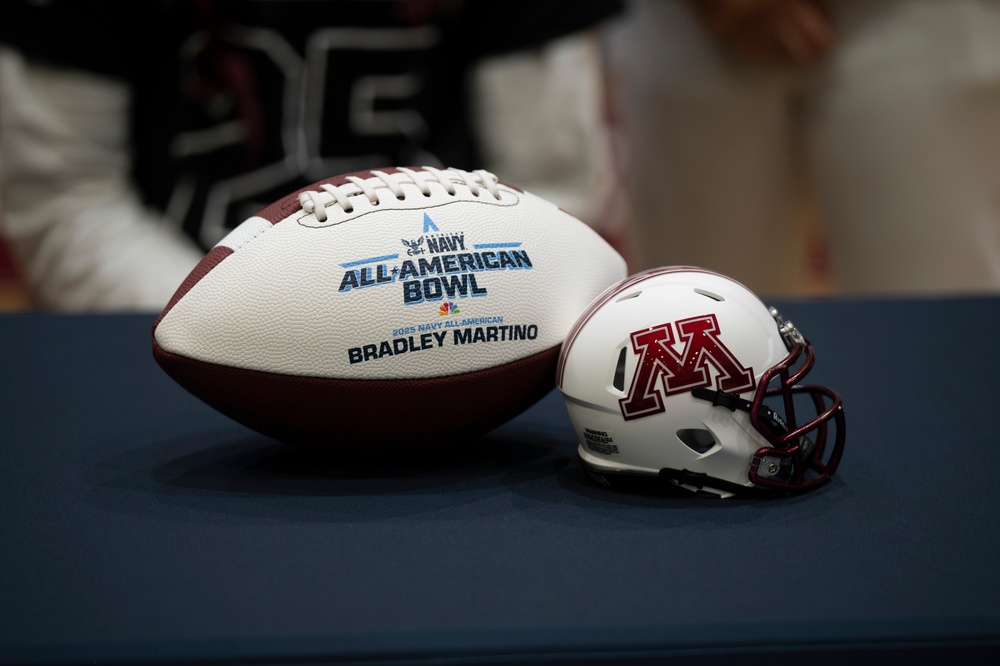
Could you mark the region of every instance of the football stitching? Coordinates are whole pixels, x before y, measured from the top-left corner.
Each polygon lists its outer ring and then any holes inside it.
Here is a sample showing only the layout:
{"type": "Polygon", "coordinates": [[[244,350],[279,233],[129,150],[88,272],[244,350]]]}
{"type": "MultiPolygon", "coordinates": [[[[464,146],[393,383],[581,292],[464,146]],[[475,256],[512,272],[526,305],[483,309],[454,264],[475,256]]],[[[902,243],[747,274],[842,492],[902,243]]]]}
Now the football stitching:
{"type": "Polygon", "coordinates": [[[264,233],[275,226],[276,222],[269,225],[269,226],[260,228],[252,235],[241,242],[238,247],[230,247],[234,252],[240,249],[245,247],[262,235],[264,233]]]}
{"type": "MultiPolygon", "coordinates": [[[[503,190],[513,198],[507,204],[501,199],[494,202],[477,199],[457,199],[434,204],[419,203],[411,208],[398,208],[394,210],[430,210],[443,207],[462,202],[502,207],[507,207],[517,205],[519,199],[515,191],[505,188],[503,190]]],[[[316,219],[311,213],[305,213],[295,218],[296,222],[304,227],[317,229],[335,226],[380,212],[381,209],[375,208],[364,212],[342,213],[350,217],[336,221],[331,221],[328,216],[326,221],[310,223],[309,218],[316,219]]]]}
{"type": "Polygon", "coordinates": [[[366,197],[372,206],[379,206],[382,202],[382,194],[388,190],[396,200],[403,201],[408,197],[402,185],[416,185],[424,198],[431,196],[429,185],[436,184],[443,186],[449,196],[457,196],[456,186],[465,186],[470,194],[478,199],[483,189],[492,194],[497,201],[501,200],[499,181],[494,174],[480,170],[471,173],[456,169],[441,170],[426,167],[418,171],[400,168],[395,174],[403,174],[402,179],[378,170],[371,170],[368,178],[351,175],[346,177],[347,181],[339,184],[321,183],[318,189],[310,189],[299,192],[296,196],[298,203],[297,209],[301,209],[308,215],[313,215],[320,224],[327,220],[326,208],[338,205],[343,213],[350,214],[355,210],[351,199],[362,196],[366,197]],[[331,201],[324,201],[323,192],[332,197],[331,201]],[[427,178],[417,176],[418,172],[430,174],[427,178]]]}

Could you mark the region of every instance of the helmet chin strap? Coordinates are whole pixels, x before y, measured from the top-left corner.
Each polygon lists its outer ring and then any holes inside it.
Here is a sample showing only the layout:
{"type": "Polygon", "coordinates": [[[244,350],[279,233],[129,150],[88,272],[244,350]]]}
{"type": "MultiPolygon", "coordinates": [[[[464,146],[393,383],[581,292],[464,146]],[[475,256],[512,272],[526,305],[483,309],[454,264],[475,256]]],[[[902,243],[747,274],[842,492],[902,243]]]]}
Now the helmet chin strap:
{"type": "MultiPolygon", "coordinates": [[[[736,395],[704,388],[696,388],[691,391],[693,397],[711,402],[715,406],[720,406],[733,411],[740,410],[749,413],[752,408],[752,403],[736,395]]],[[[779,439],[784,437],[788,432],[788,427],[782,416],[762,403],[759,408],[757,420],[770,430],[771,434],[779,439]]],[[[802,451],[801,456],[803,460],[809,460],[814,444],[810,438],[803,435],[799,442],[802,451]]],[[[748,487],[714,478],[713,483],[732,485],[742,489],[744,494],[748,487]]],[[[758,485],[752,487],[760,490],[771,491],[770,495],[778,489],[765,488],[758,485]]],[[[719,485],[721,489],[736,493],[732,488],[723,488],[719,485]]],[[[672,470],[668,470],[668,476],[674,475],[672,470]]],[[[778,491],[779,495],[790,491],[778,491]]],[[[778,464],[785,465],[787,459],[778,464]]],[[[681,473],[691,474],[685,470],[681,473]]],[[[661,470],[662,476],[665,470],[661,470]]]]}
{"type": "MultiPolygon", "coordinates": [[[[692,494],[696,492],[690,489],[720,491],[742,497],[765,498],[781,497],[796,492],[791,489],[770,488],[758,485],[747,486],[703,473],[683,469],[661,468],[657,477],[610,473],[587,466],[587,471],[598,483],[623,490],[639,492],[653,492],[667,490],[692,494]]],[[[734,412],[738,410],[750,413],[753,404],[734,394],[703,388],[695,388],[690,392],[695,398],[711,402],[713,406],[722,407],[734,412]]],[[[783,437],[788,431],[785,421],[779,414],[765,405],[761,405],[758,416],[760,421],[778,438],[783,437]]],[[[812,443],[808,438],[803,437],[806,458],[812,443]]]]}
{"type": "MultiPolygon", "coordinates": [[[[685,469],[661,468],[657,477],[611,474],[592,469],[588,471],[599,483],[625,490],[644,492],[664,489],[665,482],[671,490],[694,494],[690,488],[714,490],[732,494],[736,496],[764,498],[781,496],[788,493],[772,488],[768,488],[757,485],[747,486],[710,475],[685,469]]],[[[690,392],[695,398],[711,402],[713,406],[719,406],[734,412],[740,410],[749,413],[753,404],[737,395],[705,388],[695,388],[690,392]]],[[[779,438],[787,432],[784,420],[775,412],[766,406],[761,405],[761,421],[779,438]]]]}
{"type": "Polygon", "coordinates": [[[661,495],[666,494],[690,496],[696,494],[697,490],[719,491],[741,497],[756,498],[774,498],[788,494],[779,490],[755,486],[745,486],[702,473],[666,468],[660,470],[658,476],[641,476],[630,474],[615,473],[603,471],[584,463],[584,469],[591,478],[599,484],[619,491],[661,495]]]}
{"type": "Polygon", "coordinates": [[[762,498],[775,497],[786,494],[776,490],[759,486],[747,486],[735,483],[702,473],[698,473],[687,470],[679,470],[668,468],[664,468],[659,471],[659,478],[664,479],[679,485],[694,487],[700,490],[706,488],[727,492],[737,496],[762,498]]]}
{"type": "MultiPolygon", "coordinates": [[[[693,397],[711,402],[713,406],[720,406],[734,412],[740,410],[749,413],[752,408],[752,403],[741,398],[737,395],[705,388],[696,388],[691,391],[693,397]]],[[[787,433],[787,425],[779,414],[765,405],[761,405],[759,415],[764,423],[776,437],[781,437],[787,433]]]]}

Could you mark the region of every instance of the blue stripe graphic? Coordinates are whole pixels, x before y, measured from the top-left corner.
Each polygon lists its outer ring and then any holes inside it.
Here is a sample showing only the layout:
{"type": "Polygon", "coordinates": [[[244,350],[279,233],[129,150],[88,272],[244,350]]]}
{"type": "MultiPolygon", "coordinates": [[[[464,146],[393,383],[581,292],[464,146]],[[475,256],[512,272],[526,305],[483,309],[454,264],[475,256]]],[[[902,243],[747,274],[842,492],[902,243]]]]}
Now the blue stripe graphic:
{"type": "Polygon", "coordinates": [[[382,262],[384,261],[398,258],[399,254],[391,254],[382,256],[363,259],[355,261],[340,264],[341,267],[345,268],[357,266],[366,264],[382,262]]]}

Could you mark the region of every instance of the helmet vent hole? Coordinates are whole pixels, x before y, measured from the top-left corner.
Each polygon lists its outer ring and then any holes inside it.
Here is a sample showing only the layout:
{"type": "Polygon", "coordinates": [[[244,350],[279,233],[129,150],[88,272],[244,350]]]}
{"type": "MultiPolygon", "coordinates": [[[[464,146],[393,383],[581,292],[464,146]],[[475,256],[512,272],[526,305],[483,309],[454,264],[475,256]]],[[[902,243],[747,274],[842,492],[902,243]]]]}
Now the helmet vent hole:
{"type": "Polygon", "coordinates": [[[627,352],[627,348],[623,347],[620,351],[616,365],[613,380],[613,387],[620,392],[624,392],[624,385],[625,365],[627,352]]]}
{"type": "Polygon", "coordinates": [[[699,288],[695,288],[694,291],[699,294],[706,297],[716,301],[721,302],[725,301],[724,297],[718,294],[699,288]]]}
{"type": "Polygon", "coordinates": [[[694,451],[700,454],[706,453],[716,445],[716,441],[711,432],[705,429],[683,429],[677,431],[676,435],[680,441],[694,451]]]}
{"type": "Polygon", "coordinates": [[[619,303],[623,301],[633,299],[641,295],[642,290],[637,290],[637,291],[626,294],[622,296],[615,300],[615,303],[619,303]]]}

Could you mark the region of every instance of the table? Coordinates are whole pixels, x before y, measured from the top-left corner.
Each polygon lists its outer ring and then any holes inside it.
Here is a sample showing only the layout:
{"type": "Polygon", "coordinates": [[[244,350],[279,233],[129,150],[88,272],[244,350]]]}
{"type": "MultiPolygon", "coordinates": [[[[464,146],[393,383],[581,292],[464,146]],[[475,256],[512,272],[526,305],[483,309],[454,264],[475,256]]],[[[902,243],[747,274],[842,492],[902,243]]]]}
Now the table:
{"type": "Polygon", "coordinates": [[[809,379],[836,387],[844,398],[849,438],[836,479],[815,493],[776,501],[664,498],[613,493],[586,481],[575,460],[575,441],[556,391],[521,416],[456,453],[405,460],[353,461],[283,446],[226,419],[180,389],[154,364],[150,351],[151,314],[9,314],[0,320],[0,663],[164,662],[273,663],[734,663],[884,663],[888,659],[996,663],[1000,652],[1000,401],[992,379],[1000,369],[1000,298],[791,301],[775,303],[814,342],[818,363],[809,379]]]}

